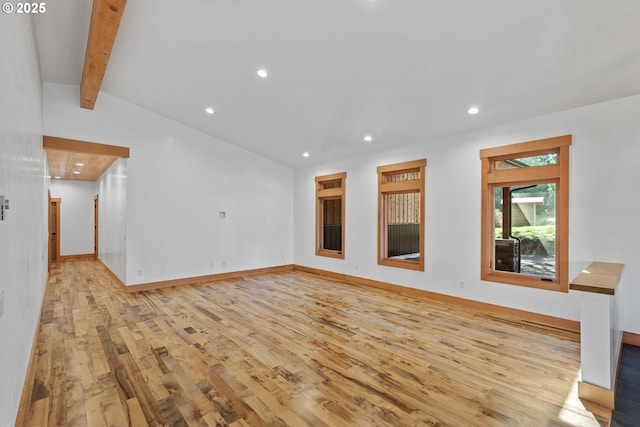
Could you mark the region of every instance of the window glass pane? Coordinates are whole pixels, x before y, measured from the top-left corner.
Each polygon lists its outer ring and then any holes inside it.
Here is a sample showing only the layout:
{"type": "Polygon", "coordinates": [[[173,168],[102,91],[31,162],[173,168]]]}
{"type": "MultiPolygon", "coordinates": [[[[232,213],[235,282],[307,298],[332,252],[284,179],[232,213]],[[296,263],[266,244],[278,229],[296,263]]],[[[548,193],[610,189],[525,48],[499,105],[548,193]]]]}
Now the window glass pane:
{"type": "Polygon", "coordinates": [[[408,181],[415,180],[420,180],[420,172],[418,169],[417,171],[405,172],[386,174],[385,175],[386,182],[408,181]]]}
{"type": "Polygon", "coordinates": [[[411,192],[413,193],[393,194],[385,194],[384,199],[386,210],[387,240],[387,258],[402,259],[416,261],[420,260],[420,192],[411,192]]]}
{"type": "Polygon", "coordinates": [[[494,187],[494,235],[495,239],[494,270],[507,271],[553,279],[556,271],[556,183],[546,183],[537,185],[523,185],[508,187],[494,187]]]}
{"type": "Polygon", "coordinates": [[[341,184],[342,184],[341,180],[336,180],[338,181],[330,181],[322,183],[322,188],[324,189],[337,188],[341,188],[341,184]]]}
{"type": "Polygon", "coordinates": [[[326,199],[322,201],[323,219],[323,232],[322,249],[341,251],[342,249],[342,226],[341,221],[342,203],[342,199],[326,199]]]}
{"type": "Polygon", "coordinates": [[[498,160],[494,162],[494,168],[497,170],[512,169],[550,165],[554,165],[558,163],[558,153],[550,153],[548,154],[503,160],[498,160]]]}

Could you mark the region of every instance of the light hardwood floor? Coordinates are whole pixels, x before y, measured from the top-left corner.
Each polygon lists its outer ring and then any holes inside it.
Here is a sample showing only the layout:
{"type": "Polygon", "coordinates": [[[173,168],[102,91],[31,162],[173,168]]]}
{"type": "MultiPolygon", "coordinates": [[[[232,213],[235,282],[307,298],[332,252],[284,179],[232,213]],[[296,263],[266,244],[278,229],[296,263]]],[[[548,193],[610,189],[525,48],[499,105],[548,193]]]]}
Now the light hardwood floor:
{"type": "Polygon", "coordinates": [[[284,272],[132,294],[122,292],[99,263],[90,259],[57,263],[49,279],[35,351],[34,379],[24,410],[25,425],[38,427],[57,426],[316,426],[606,426],[611,415],[601,407],[586,405],[578,399],[576,381],[579,369],[579,336],[574,333],[501,319],[457,306],[423,300],[376,289],[355,286],[303,272],[284,272]]]}

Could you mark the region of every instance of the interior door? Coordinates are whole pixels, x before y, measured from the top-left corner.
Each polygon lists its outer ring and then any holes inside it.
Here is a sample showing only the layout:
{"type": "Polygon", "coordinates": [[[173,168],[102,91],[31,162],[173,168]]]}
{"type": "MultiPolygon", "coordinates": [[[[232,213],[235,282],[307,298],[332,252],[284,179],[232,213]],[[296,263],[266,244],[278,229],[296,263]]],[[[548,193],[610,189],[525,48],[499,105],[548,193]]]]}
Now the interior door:
{"type": "Polygon", "coordinates": [[[51,232],[50,228],[51,218],[51,194],[49,189],[48,194],[48,209],[47,213],[48,217],[47,237],[48,249],[47,254],[48,252],[47,260],[48,258],[48,270],[46,271],[50,272],[51,270],[51,232]]]}
{"type": "Polygon", "coordinates": [[[60,198],[51,198],[49,204],[49,255],[49,262],[57,261],[60,249],[60,237],[59,233],[60,225],[60,198]]]}
{"type": "Polygon", "coordinates": [[[98,255],[98,196],[97,194],[94,198],[94,255],[97,259],[98,255]]]}

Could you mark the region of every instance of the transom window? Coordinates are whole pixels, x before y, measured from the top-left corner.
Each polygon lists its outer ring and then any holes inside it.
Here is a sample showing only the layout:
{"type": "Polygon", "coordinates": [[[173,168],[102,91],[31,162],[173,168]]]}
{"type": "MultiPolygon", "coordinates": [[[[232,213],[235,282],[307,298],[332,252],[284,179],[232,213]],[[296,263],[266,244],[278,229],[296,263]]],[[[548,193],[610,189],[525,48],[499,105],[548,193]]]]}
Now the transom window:
{"type": "Polygon", "coordinates": [[[568,292],[568,186],[569,150],[571,135],[481,150],[482,170],[482,225],[481,278],[484,280],[568,292]]]}
{"type": "Polygon", "coordinates": [[[330,175],[315,177],[316,187],[316,255],[338,258],[344,258],[344,240],[345,230],[344,226],[345,208],[345,189],[346,173],[339,173],[330,175]]]}
{"type": "Polygon", "coordinates": [[[377,167],[379,198],[378,264],[390,266],[424,271],[424,186],[426,159],[377,167]]]}

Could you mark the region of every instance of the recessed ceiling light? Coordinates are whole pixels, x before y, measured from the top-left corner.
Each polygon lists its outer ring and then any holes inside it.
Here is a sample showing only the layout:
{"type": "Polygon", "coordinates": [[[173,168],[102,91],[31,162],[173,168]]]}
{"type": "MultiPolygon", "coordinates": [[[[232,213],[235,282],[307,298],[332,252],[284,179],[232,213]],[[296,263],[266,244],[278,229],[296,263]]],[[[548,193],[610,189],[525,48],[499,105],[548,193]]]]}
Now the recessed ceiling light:
{"type": "Polygon", "coordinates": [[[75,163],[75,165],[80,167],[84,166],[84,163],[75,163]]]}
{"type": "Polygon", "coordinates": [[[303,157],[307,158],[310,157],[310,153],[308,152],[304,152],[303,155],[303,157]]]}
{"type": "Polygon", "coordinates": [[[468,114],[473,115],[479,113],[479,108],[474,106],[468,109],[468,114]]]}
{"type": "Polygon", "coordinates": [[[372,140],[372,139],[371,135],[368,135],[364,136],[364,141],[369,142],[373,141],[372,140]]]}
{"type": "Polygon", "coordinates": [[[264,78],[268,77],[268,73],[266,69],[262,68],[261,68],[257,70],[257,75],[262,78],[264,78]]]}
{"type": "Polygon", "coordinates": [[[207,107],[205,110],[206,113],[210,115],[213,115],[215,111],[214,110],[212,107],[207,107]]]}

